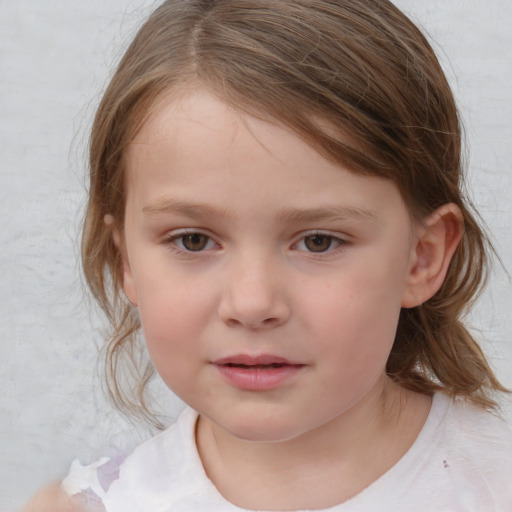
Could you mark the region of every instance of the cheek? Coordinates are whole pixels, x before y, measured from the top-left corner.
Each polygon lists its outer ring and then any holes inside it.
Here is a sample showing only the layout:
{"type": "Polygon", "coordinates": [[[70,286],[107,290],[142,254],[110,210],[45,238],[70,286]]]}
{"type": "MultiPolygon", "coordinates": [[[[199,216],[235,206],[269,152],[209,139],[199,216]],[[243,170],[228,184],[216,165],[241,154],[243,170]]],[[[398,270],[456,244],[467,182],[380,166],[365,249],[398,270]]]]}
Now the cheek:
{"type": "Polygon", "coordinates": [[[308,329],[318,331],[318,337],[322,340],[317,347],[319,352],[329,353],[343,360],[344,366],[354,365],[354,367],[377,365],[384,366],[394,341],[401,305],[401,299],[403,291],[403,273],[391,265],[379,267],[374,265],[364,265],[349,269],[320,289],[312,287],[307,294],[307,303],[303,304],[304,315],[309,323],[308,329]]]}
{"type": "Polygon", "coordinates": [[[192,282],[169,275],[156,275],[149,271],[146,275],[141,275],[138,288],[139,310],[144,337],[151,357],[156,368],[163,377],[171,371],[171,367],[179,366],[188,359],[193,353],[197,354],[204,330],[208,327],[214,303],[212,295],[205,284],[192,282]]]}

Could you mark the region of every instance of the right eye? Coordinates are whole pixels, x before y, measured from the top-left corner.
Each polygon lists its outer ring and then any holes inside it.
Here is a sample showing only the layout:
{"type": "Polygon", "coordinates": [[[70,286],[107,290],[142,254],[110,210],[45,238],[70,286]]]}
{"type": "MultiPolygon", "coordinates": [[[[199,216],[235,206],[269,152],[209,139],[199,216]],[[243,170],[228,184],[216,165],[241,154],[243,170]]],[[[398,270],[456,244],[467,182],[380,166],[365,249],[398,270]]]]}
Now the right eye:
{"type": "Polygon", "coordinates": [[[212,239],[203,233],[194,232],[176,235],[171,237],[165,242],[174,245],[178,249],[185,252],[198,252],[213,248],[217,245],[212,239]]]}

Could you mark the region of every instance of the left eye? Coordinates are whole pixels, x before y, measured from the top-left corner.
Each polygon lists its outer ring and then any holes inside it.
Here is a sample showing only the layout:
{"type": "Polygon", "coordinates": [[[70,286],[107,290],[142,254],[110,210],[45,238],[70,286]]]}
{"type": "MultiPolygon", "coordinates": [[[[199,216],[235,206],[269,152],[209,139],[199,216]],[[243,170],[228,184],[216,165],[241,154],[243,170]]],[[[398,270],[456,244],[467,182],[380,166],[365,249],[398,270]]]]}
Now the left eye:
{"type": "Polygon", "coordinates": [[[211,238],[204,234],[195,232],[193,233],[188,233],[173,237],[170,241],[180,249],[184,251],[191,252],[199,252],[213,247],[215,243],[211,238]]]}
{"type": "Polygon", "coordinates": [[[342,244],[342,240],[333,236],[329,235],[321,234],[315,234],[306,236],[300,240],[296,247],[300,250],[303,250],[314,253],[322,253],[336,248],[342,244]]]}

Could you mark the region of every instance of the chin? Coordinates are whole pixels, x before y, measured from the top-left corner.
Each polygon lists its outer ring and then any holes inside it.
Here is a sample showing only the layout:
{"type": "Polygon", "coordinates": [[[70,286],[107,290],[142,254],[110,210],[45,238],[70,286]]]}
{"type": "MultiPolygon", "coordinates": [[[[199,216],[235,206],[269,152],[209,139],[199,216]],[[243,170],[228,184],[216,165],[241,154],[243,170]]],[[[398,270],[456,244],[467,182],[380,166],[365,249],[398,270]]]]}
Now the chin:
{"type": "Polygon", "coordinates": [[[238,440],[249,442],[262,443],[274,443],[285,442],[300,436],[301,432],[297,432],[297,426],[284,423],[275,418],[271,419],[259,419],[259,421],[238,422],[230,424],[224,424],[218,425],[238,440]]]}

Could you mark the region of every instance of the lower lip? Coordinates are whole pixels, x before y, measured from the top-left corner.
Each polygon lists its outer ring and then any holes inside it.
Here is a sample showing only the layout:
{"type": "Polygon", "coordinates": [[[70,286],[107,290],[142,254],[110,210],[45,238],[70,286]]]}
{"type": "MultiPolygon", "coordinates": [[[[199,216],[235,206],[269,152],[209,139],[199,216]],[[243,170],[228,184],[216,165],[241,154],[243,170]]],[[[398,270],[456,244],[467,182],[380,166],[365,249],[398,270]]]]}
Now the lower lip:
{"type": "Polygon", "coordinates": [[[252,367],[243,367],[223,365],[217,365],[218,370],[227,381],[236,387],[243,390],[260,391],[265,391],[275,389],[294,376],[305,366],[301,365],[285,365],[273,368],[252,367]]]}

